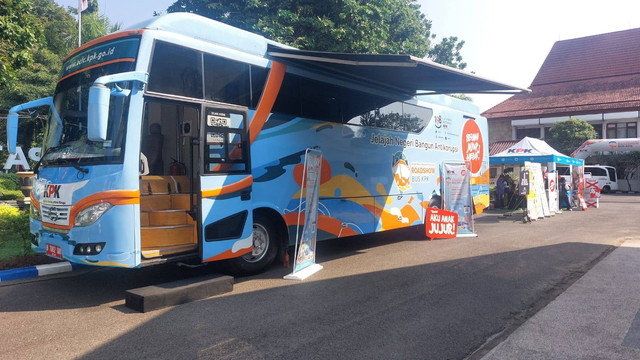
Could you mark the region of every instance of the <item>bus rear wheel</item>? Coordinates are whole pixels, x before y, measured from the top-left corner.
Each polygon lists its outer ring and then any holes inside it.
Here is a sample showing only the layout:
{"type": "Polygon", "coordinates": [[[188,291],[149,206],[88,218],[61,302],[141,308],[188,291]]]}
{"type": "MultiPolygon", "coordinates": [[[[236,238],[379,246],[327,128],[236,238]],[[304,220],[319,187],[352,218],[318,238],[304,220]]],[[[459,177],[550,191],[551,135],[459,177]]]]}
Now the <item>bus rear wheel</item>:
{"type": "Polygon", "coordinates": [[[229,260],[228,263],[231,272],[237,275],[253,275],[264,271],[271,265],[276,257],[278,250],[278,233],[269,218],[259,213],[254,213],[253,230],[253,250],[245,255],[229,260]]]}

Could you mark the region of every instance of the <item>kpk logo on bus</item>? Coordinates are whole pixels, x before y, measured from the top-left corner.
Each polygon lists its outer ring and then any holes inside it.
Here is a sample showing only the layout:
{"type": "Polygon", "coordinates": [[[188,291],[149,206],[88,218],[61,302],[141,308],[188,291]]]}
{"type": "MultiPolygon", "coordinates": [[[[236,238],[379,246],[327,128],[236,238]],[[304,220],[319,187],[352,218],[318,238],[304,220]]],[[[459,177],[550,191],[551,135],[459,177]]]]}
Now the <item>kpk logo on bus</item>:
{"type": "Polygon", "coordinates": [[[59,199],[60,197],[60,189],[62,185],[56,185],[50,184],[45,187],[45,190],[42,197],[46,198],[52,198],[59,199]]]}

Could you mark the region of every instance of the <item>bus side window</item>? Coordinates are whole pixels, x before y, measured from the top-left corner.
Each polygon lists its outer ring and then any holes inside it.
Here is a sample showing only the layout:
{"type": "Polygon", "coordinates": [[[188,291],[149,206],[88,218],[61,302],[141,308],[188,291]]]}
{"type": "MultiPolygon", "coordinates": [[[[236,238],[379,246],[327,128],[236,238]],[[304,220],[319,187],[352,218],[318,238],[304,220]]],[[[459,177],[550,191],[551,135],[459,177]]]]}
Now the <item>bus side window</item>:
{"type": "Polygon", "coordinates": [[[348,124],[382,128],[400,131],[404,131],[416,133],[420,132],[427,126],[433,115],[433,110],[425,107],[399,102],[395,102],[380,108],[366,112],[352,118],[348,122],[348,124]]]}
{"type": "Polygon", "coordinates": [[[399,101],[339,85],[307,78],[288,73],[285,76],[272,112],[318,120],[381,128],[418,133],[422,131],[429,122],[433,114],[431,109],[399,101]]]}
{"type": "Polygon", "coordinates": [[[194,50],[160,41],[157,41],[154,48],[150,71],[148,87],[149,91],[165,93],[195,98],[202,98],[202,54],[194,50]],[[180,58],[180,62],[175,60],[180,58]]]}
{"type": "Polygon", "coordinates": [[[419,106],[411,104],[403,103],[403,115],[405,119],[406,131],[418,133],[422,131],[429,123],[433,116],[433,110],[429,108],[419,106]]]}
{"type": "Polygon", "coordinates": [[[205,74],[205,99],[250,107],[251,105],[251,93],[249,65],[244,63],[237,62],[213,55],[204,54],[205,74]]]}

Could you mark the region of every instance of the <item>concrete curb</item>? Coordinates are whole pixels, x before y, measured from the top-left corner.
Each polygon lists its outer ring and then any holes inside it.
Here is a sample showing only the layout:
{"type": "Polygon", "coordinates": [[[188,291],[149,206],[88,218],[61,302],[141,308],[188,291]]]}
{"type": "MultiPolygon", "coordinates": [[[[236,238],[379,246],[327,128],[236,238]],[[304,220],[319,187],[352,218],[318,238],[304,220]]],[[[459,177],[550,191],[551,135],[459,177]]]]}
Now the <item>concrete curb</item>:
{"type": "Polygon", "coordinates": [[[0,282],[22,279],[68,272],[83,265],[76,265],[69,262],[60,262],[51,264],[39,265],[28,267],[5,270],[0,270],[0,282]]]}

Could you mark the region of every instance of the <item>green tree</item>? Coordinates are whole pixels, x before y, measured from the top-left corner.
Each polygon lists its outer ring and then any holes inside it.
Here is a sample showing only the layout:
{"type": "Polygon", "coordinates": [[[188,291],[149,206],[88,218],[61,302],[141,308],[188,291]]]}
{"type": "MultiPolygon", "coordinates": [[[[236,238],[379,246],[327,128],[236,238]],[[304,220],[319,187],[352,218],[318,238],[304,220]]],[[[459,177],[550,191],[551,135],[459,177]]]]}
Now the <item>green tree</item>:
{"type": "MultiPolygon", "coordinates": [[[[98,0],[89,0],[87,9],[81,13],[82,17],[82,42],[83,44],[100,37],[113,32],[118,31],[122,26],[118,23],[111,23],[107,17],[99,14],[98,0]]],[[[77,17],[77,8],[68,6],[67,11],[77,17]]],[[[78,40],[77,23],[73,38],[74,44],[78,44],[78,40]]]]}
{"type": "MultiPolygon", "coordinates": [[[[32,100],[51,95],[54,90],[61,66],[61,59],[75,47],[73,40],[78,27],[72,16],[52,0],[33,0],[34,12],[38,22],[44,29],[42,38],[30,52],[33,62],[31,66],[18,69],[15,73],[15,81],[5,90],[0,98],[0,112],[4,112],[12,106],[32,100]]],[[[21,134],[23,123],[21,121],[21,134]]]]}
{"type": "MultiPolygon", "coordinates": [[[[12,70],[13,81],[2,89],[0,100],[0,114],[5,113],[12,106],[40,98],[52,95],[54,91],[60,71],[63,58],[77,46],[78,33],[76,20],[72,14],[77,14],[77,9],[70,7],[66,10],[51,0],[29,0],[32,5],[30,15],[41,30],[38,39],[28,51],[31,65],[12,70]]],[[[112,25],[106,17],[98,14],[97,0],[91,0],[89,8],[83,12],[83,42],[87,42],[93,39],[104,35],[119,28],[118,24],[112,25]]],[[[43,116],[30,119],[21,119],[18,137],[18,144],[27,147],[32,147],[41,143],[44,124],[43,116]]],[[[0,134],[6,134],[5,122],[0,122],[0,134]]],[[[3,151],[0,155],[0,163],[4,163],[7,153],[3,151]]],[[[5,5],[0,2],[0,9],[5,5]]],[[[4,51],[0,47],[0,54],[4,51]]]]}
{"type": "Polygon", "coordinates": [[[31,51],[42,34],[42,27],[34,16],[31,1],[27,0],[4,0],[0,2],[0,90],[4,89],[13,79],[15,75],[15,71],[20,68],[29,65],[32,61],[32,56],[31,51]]]}
{"type": "Polygon", "coordinates": [[[591,124],[585,121],[570,117],[568,120],[555,123],[550,130],[551,137],[547,140],[548,144],[558,151],[564,154],[569,155],[588,139],[592,139],[597,137],[597,133],[591,124]]]}
{"type": "MultiPolygon", "coordinates": [[[[32,0],[33,10],[32,14],[43,31],[38,41],[29,52],[32,62],[30,66],[14,70],[14,80],[3,89],[0,98],[0,113],[6,113],[11,106],[51,95],[54,90],[61,66],[61,59],[75,47],[73,40],[77,30],[77,24],[72,16],[62,7],[58,5],[52,0],[32,0]]],[[[18,144],[27,148],[35,146],[41,143],[44,124],[43,115],[29,119],[21,119],[18,135],[18,144]]],[[[0,155],[0,163],[4,164],[9,153],[3,151],[0,155]]],[[[0,124],[0,134],[6,134],[6,124],[3,120],[0,124]]]]}
{"type": "Polygon", "coordinates": [[[447,38],[442,39],[440,43],[435,45],[429,52],[429,58],[438,63],[460,69],[465,69],[467,65],[463,60],[462,56],[460,52],[465,43],[463,40],[458,41],[458,37],[452,36],[447,38]]]}
{"type": "Polygon", "coordinates": [[[57,4],[54,0],[32,0],[34,5],[35,14],[42,25],[44,29],[44,35],[45,41],[44,46],[40,46],[61,57],[65,56],[73,49],[77,46],[77,23],[74,17],[61,6],[57,4]]]}
{"type": "Polygon", "coordinates": [[[302,49],[325,51],[357,53],[400,53],[409,54],[422,58],[428,54],[431,23],[424,15],[415,0],[240,0],[179,0],[168,8],[167,12],[193,12],[227,24],[260,34],[268,38],[302,49]]]}

